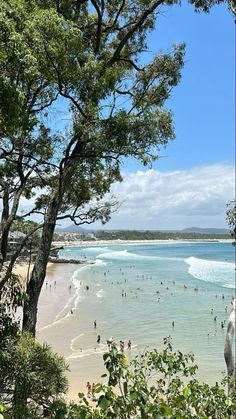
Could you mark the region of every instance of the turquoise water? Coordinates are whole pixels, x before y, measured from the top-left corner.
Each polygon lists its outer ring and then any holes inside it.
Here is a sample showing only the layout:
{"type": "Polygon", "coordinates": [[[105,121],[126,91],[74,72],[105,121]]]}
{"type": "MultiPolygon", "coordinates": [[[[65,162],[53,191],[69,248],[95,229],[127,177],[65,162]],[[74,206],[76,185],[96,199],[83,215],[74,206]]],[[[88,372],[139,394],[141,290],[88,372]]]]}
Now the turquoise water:
{"type": "Polygon", "coordinates": [[[168,242],[151,244],[122,244],[90,245],[64,249],[59,255],[68,258],[83,258],[94,259],[95,264],[80,268],[72,276],[77,292],[73,308],[73,322],[80,319],[81,312],[86,313],[86,323],[82,331],[72,338],[70,346],[72,352],[71,359],[78,360],[93,353],[98,332],[101,336],[101,344],[96,346],[100,352],[106,351],[106,339],[112,336],[117,342],[121,339],[127,342],[131,338],[132,346],[132,354],[140,353],[147,348],[161,348],[164,336],[171,335],[175,347],[181,350],[194,352],[199,366],[199,377],[211,382],[221,379],[221,372],[225,370],[223,351],[228,316],[231,308],[231,300],[235,293],[234,247],[229,243],[212,242],[204,243],[179,243],[168,242]],[[95,318],[97,322],[96,334],[91,328],[95,318]],[[221,328],[221,322],[225,322],[225,327],[221,328]]]}

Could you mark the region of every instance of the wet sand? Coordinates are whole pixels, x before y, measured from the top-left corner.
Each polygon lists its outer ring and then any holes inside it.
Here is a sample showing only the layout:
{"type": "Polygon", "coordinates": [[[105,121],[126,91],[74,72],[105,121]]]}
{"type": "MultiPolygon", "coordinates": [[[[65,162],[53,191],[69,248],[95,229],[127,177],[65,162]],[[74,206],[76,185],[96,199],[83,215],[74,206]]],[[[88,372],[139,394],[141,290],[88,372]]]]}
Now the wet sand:
{"type": "Polygon", "coordinates": [[[90,307],[89,318],[86,317],[86,310],[81,309],[80,305],[75,306],[75,302],[77,295],[72,280],[73,273],[78,269],[78,265],[70,264],[52,264],[47,271],[47,276],[40,296],[38,312],[37,337],[40,342],[46,342],[50,344],[54,350],[65,357],[70,369],[68,375],[70,386],[68,398],[78,401],[77,395],[79,391],[86,392],[86,381],[95,382],[101,381],[101,374],[105,372],[102,355],[107,349],[107,345],[104,342],[97,346],[96,341],[100,328],[94,329],[93,323],[90,319],[94,317],[92,311],[92,307],[90,307]],[[83,348],[81,354],[81,362],[77,362],[80,357],[80,349],[76,345],[79,337],[79,344],[82,348],[89,347],[91,348],[85,353],[83,348]],[[79,311],[79,316],[75,316],[75,311],[79,311]],[[77,355],[73,359],[73,351],[77,355]],[[98,373],[94,377],[94,370],[98,373]]]}

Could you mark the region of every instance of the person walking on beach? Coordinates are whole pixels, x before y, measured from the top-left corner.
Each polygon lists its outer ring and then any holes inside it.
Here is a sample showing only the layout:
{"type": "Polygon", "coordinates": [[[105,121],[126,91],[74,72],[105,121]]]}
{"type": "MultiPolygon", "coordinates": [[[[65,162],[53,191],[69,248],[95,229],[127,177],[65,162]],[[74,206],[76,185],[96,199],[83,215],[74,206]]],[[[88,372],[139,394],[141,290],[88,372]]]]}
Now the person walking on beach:
{"type": "Polygon", "coordinates": [[[130,351],[131,349],[131,340],[129,339],[127,346],[130,351]]]}
{"type": "Polygon", "coordinates": [[[91,386],[90,382],[87,382],[86,389],[87,387],[87,397],[90,397],[91,393],[91,386]]]}
{"type": "Polygon", "coordinates": [[[99,344],[100,343],[101,337],[99,334],[97,337],[97,343],[99,344]]]}
{"type": "Polygon", "coordinates": [[[94,327],[96,330],[97,324],[96,319],[94,322],[94,327]]]}
{"type": "Polygon", "coordinates": [[[123,354],[124,350],[124,341],[120,341],[120,350],[123,354]]]}

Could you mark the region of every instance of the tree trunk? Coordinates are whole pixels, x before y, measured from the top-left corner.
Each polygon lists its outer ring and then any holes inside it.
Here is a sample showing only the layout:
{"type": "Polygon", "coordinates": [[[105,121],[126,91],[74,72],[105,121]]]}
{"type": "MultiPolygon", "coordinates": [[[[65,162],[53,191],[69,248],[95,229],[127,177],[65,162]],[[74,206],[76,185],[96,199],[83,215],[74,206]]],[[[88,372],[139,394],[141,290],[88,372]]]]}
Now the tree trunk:
{"type": "Polygon", "coordinates": [[[7,186],[6,186],[4,190],[3,201],[3,205],[1,221],[1,228],[0,249],[0,271],[2,268],[3,264],[6,260],[8,243],[9,232],[10,230],[10,225],[8,221],[9,219],[9,192],[7,186]]]}
{"type": "Polygon", "coordinates": [[[233,302],[233,306],[229,317],[227,330],[225,342],[224,353],[225,360],[227,368],[227,372],[229,380],[229,386],[228,388],[230,396],[235,390],[236,367],[234,357],[233,349],[234,339],[235,326],[236,304],[236,298],[234,298],[233,302]]]}
{"type": "Polygon", "coordinates": [[[34,267],[32,271],[30,279],[27,285],[26,300],[23,309],[23,331],[28,331],[35,336],[36,329],[37,315],[37,308],[39,296],[43,285],[46,273],[46,269],[50,252],[53,235],[55,228],[59,206],[61,201],[60,195],[55,191],[50,201],[45,217],[43,230],[39,247],[35,262],[34,267]]]}
{"type": "Polygon", "coordinates": [[[47,211],[45,216],[41,239],[34,266],[30,279],[27,285],[26,296],[26,300],[23,309],[23,321],[22,330],[30,332],[34,337],[36,333],[37,311],[38,301],[45,277],[48,260],[50,253],[52,241],[57,219],[58,214],[63,198],[66,184],[70,178],[70,169],[72,158],[73,157],[82,150],[83,143],[78,141],[76,146],[71,154],[71,159],[62,159],[60,166],[59,186],[54,191],[48,205],[47,211]]]}
{"type": "Polygon", "coordinates": [[[14,222],[17,212],[19,205],[20,198],[22,194],[24,183],[22,183],[20,188],[14,193],[14,199],[13,199],[11,211],[10,210],[10,205],[9,190],[7,185],[4,185],[3,206],[1,221],[1,229],[0,250],[0,272],[3,266],[3,265],[6,260],[7,256],[8,243],[10,230],[13,222],[14,222]]]}

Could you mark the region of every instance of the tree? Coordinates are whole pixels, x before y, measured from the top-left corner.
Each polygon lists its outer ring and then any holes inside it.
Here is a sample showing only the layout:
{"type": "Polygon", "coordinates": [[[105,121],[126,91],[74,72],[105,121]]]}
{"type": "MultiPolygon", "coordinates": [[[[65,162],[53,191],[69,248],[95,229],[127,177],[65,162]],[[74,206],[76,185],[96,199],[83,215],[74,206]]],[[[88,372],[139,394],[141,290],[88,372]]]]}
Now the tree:
{"type": "MultiPolygon", "coordinates": [[[[148,165],[159,156],[161,150],[174,136],[171,112],[163,107],[179,80],[184,58],[184,44],[174,46],[171,53],[164,53],[156,56],[148,64],[142,64],[140,55],[147,51],[146,41],[148,32],[153,29],[160,6],[172,2],[140,0],[90,1],[31,0],[30,5],[25,1],[9,0],[1,4],[2,22],[1,39],[5,54],[0,62],[2,73],[0,85],[4,94],[0,122],[0,132],[3,139],[2,158],[5,167],[12,162],[12,154],[17,150],[17,156],[13,161],[19,184],[16,191],[18,198],[28,187],[28,183],[40,179],[41,194],[36,198],[34,207],[30,213],[40,213],[43,218],[41,239],[34,266],[27,288],[27,297],[25,301],[23,327],[35,334],[38,298],[43,284],[54,230],[57,221],[66,217],[79,224],[94,222],[97,218],[107,222],[114,204],[102,201],[113,182],[121,179],[120,166],[124,158],[131,156],[148,165]],[[48,130],[47,116],[59,97],[71,116],[72,126],[68,133],[61,132],[59,147],[52,149],[53,139],[48,130]],[[47,141],[35,148],[40,126],[46,135],[47,141]],[[29,166],[33,173],[22,175],[22,169],[29,166]],[[52,169],[47,177],[43,174],[46,167],[52,169]],[[15,99],[14,104],[9,100],[8,91],[15,99]],[[24,155],[25,148],[30,151],[24,155]]],[[[193,2],[196,10],[208,11],[212,5],[221,1],[193,2]]],[[[1,226],[9,226],[8,195],[6,191],[6,214],[1,226]]],[[[7,189],[5,180],[3,190],[7,189]]]]}
{"type": "MultiPolygon", "coordinates": [[[[53,143],[49,137],[49,131],[42,122],[42,111],[56,100],[58,94],[53,85],[44,76],[44,69],[45,63],[42,58],[42,51],[39,47],[39,39],[36,25],[32,25],[30,8],[28,2],[6,1],[0,1],[0,34],[1,46],[0,69],[0,192],[3,208],[1,222],[0,257],[1,268],[6,260],[9,232],[17,213],[22,196],[28,199],[33,196],[35,188],[44,186],[42,174],[46,175],[50,166],[47,162],[53,154],[53,143]]],[[[40,14],[37,19],[40,20],[40,14]]]]}
{"type": "Polygon", "coordinates": [[[19,338],[9,342],[5,347],[1,347],[0,356],[1,377],[0,378],[0,389],[1,401],[4,403],[11,418],[17,419],[38,418],[45,417],[47,412],[52,406],[56,406],[58,400],[62,400],[65,393],[67,391],[68,385],[65,373],[68,367],[62,357],[52,352],[49,346],[45,344],[42,345],[35,341],[31,336],[26,334],[18,337],[19,338]]]}
{"type": "MultiPolygon", "coordinates": [[[[156,157],[161,146],[166,145],[169,139],[173,138],[173,132],[170,112],[164,109],[164,101],[168,98],[173,87],[178,83],[183,62],[184,45],[176,46],[173,50],[173,54],[164,54],[155,58],[152,62],[145,66],[139,64],[137,59],[140,52],[146,48],[145,41],[147,31],[153,28],[155,18],[154,12],[162,2],[126,2],[105,4],[102,13],[96,2],[81,2],[77,8],[73,2],[66,4],[57,1],[57,10],[54,2],[41,2],[41,9],[36,2],[32,2],[33,7],[29,12],[23,1],[23,17],[20,30],[24,34],[27,28],[27,35],[31,39],[32,33],[40,42],[38,46],[44,66],[41,72],[46,85],[57,89],[57,93],[71,103],[71,113],[73,117],[73,129],[68,138],[64,138],[61,153],[57,159],[57,168],[48,186],[49,194],[43,196],[37,201],[36,210],[44,214],[41,243],[27,291],[27,297],[24,310],[24,328],[35,332],[37,302],[45,274],[53,233],[57,219],[66,216],[78,222],[90,222],[100,218],[105,221],[109,218],[111,208],[110,204],[98,205],[87,210],[83,207],[93,200],[101,199],[109,189],[112,182],[120,179],[119,167],[123,157],[134,156],[146,164],[156,157]],[[33,30],[28,30],[29,20],[31,25],[35,25],[33,30]],[[126,105],[122,103],[125,99],[126,105]]],[[[36,52],[30,48],[30,58],[36,52]]],[[[35,54],[38,61],[40,55],[35,54]]],[[[11,17],[15,23],[15,16],[11,17]]],[[[14,26],[17,33],[18,27],[14,26]]]]}

